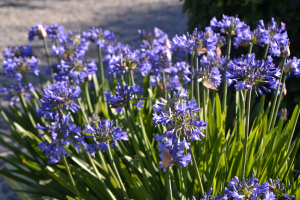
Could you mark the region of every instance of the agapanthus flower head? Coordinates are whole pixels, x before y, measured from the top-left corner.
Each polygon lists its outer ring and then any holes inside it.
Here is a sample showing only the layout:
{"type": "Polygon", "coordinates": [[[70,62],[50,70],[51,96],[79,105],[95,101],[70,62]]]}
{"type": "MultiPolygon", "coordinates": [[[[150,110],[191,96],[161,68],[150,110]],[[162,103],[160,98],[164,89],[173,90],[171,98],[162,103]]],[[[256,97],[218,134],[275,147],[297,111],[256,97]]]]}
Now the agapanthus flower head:
{"type": "Polygon", "coordinates": [[[86,137],[94,139],[92,144],[88,144],[85,146],[85,150],[93,156],[95,156],[95,152],[99,150],[103,152],[105,152],[109,148],[108,144],[109,145],[113,148],[117,141],[122,140],[126,141],[128,140],[128,136],[126,131],[121,129],[119,126],[114,126],[114,124],[113,120],[105,119],[103,119],[93,123],[95,125],[91,126],[90,124],[86,125],[85,132],[90,134],[86,137]]]}
{"type": "Polygon", "coordinates": [[[180,62],[177,62],[172,66],[165,69],[163,70],[167,73],[171,75],[180,75],[178,76],[183,77],[185,75],[190,74],[189,67],[190,69],[190,65],[189,65],[184,61],[180,62]]]}
{"type": "Polygon", "coordinates": [[[156,100],[153,110],[157,113],[153,113],[153,125],[156,126],[160,124],[165,125],[168,131],[172,132],[172,134],[177,135],[184,137],[187,141],[200,140],[205,137],[205,136],[201,130],[206,128],[207,123],[203,121],[200,121],[199,113],[201,109],[196,106],[196,100],[194,99],[188,101],[184,98],[186,94],[181,92],[175,93],[175,91],[172,99],[169,94],[168,100],[160,99],[161,101],[156,100]],[[183,97],[181,97],[183,93],[183,97]]]}
{"type": "MultiPolygon", "coordinates": [[[[294,59],[286,59],[286,60],[284,68],[284,72],[287,73],[287,77],[295,76],[298,77],[300,76],[300,59],[298,59],[295,57],[292,58],[294,59]]],[[[279,65],[281,68],[282,61],[281,61],[279,65]]]]}
{"type": "Polygon", "coordinates": [[[250,30],[250,27],[247,28],[237,34],[237,37],[234,38],[234,43],[233,43],[235,48],[238,48],[239,46],[246,47],[250,45],[258,44],[260,46],[264,46],[264,44],[269,44],[270,40],[268,32],[263,30],[259,28],[257,28],[253,31],[250,30]]]}
{"type": "Polygon", "coordinates": [[[30,99],[31,97],[31,92],[36,91],[31,83],[25,84],[19,81],[17,85],[10,85],[10,87],[0,89],[1,94],[2,93],[5,93],[7,96],[4,98],[9,101],[11,106],[15,104],[15,103],[20,101],[20,95],[24,96],[25,99],[30,99]]]}
{"type": "Polygon", "coordinates": [[[269,179],[269,187],[270,191],[277,197],[278,200],[280,197],[284,197],[285,199],[289,199],[296,198],[292,195],[286,194],[285,191],[287,189],[289,189],[293,186],[291,185],[285,186],[285,184],[278,179],[279,180],[275,180],[269,179]]]}
{"type": "Polygon", "coordinates": [[[130,49],[124,49],[124,50],[120,55],[116,56],[113,55],[109,61],[108,72],[108,74],[125,73],[129,71],[127,70],[131,70],[135,69],[139,62],[139,60],[145,56],[146,55],[138,50],[131,51],[130,49]]]}
{"type": "Polygon", "coordinates": [[[2,54],[5,59],[9,59],[7,58],[13,59],[15,57],[31,57],[32,55],[32,47],[30,45],[26,45],[22,46],[19,45],[19,46],[10,47],[9,45],[7,48],[7,50],[3,50],[3,52],[2,54]]]}
{"type": "MultiPolygon", "coordinates": [[[[210,188],[207,194],[205,191],[204,196],[201,200],[227,200],[228,198],[226,194],[224,197],[221,197],[221,193],[217,193],[219,194],[215,197],[211,195],[212,191],[212,188],[210,188]]],[[[195,200],[197,199],[193,196],[192,199],[195,200]]]]}
{"type": "MultiPolygon", "coordinates": [[[[147,98],[141,98],[136,95],[144,93],[143,88],[139,88],[137,85],[130,86],[128,85],[124,85],[123,87],[118,83],[117,82],[116,90],[116,94],[114,95],[112,95],[108,89],[106,93],[105,93],[108,104],[111,105],[112,108],[116,108],[118,113],[120,113],[125,106],[131,101],[136,100],[144,100],[147,98]]],[[[140,102],[136,103],[138,104],[133,104],[138,108],[136,109],[141,109],[142,106],[143,108],[143,104],[140,102]]]]}
{"type": "Polygon", "coordinates": [[[154,49],[146,51],[146,54],[147,58],[140,62],[138,66],[139,66],[139,70],[141,71],[142,75],[146,75],[148,72],[150,76],[151,75],[157,76],[163,72],[163,70],[171,66],[172,62],[171,63],[172,55],[170,49],[166,46],[159,46],[154,49]]]}
{"type": "Polygon", "coordinates": [[[101,28],[97,28],[93,27],[92,28],[87,31],[88,32],[83,32],[83,37],[94,43],[96,44],[94,45],[101,46],[99,47],[104,48],[108,41],[113,43],[115,42],[115,38],[114,33],[108,30],[102,30],[101,28]]]}
{"type": "Polygon", "coordinates": [[[73,86],[66,82],[56,82],[51,85],[44,88],[44,94],[40,100],[41,102],[41,107],[36,110],[36,113],[38,117],[42,117],[46,118],[55,119],[58,114],[63,110],[69,109],[73,112],[76,112],[80,107],[76,102],[75,103],[76,99],[80,97],[81,90],[79,86],[73,86]]]}
{"type": "Polygon", "coordinates": [[[73,57],[69,57],[69,61],[67,61],[61,60],[61,63],[56,67],[58,72],[54,74],[54,78],[58,81],[70,81],[77,84],[80,84],[80,82],[84,82],[88,81],[88,77],[91,77],[97,70],[97,66],[95,62],[93,61],[90,62],[84,61],[80,54],[75,53],[73,57]]]}
{"type": "Polygon", "coordinates": [[[218,22],[215,16],[210,22],[210,26],[215,30],[216,30],[220,29],[221,33],[224,33],[234,35],[238,33],[244,29],[248,27],[247,26],[244,22],[240,21],[240,20],[237,16],[233,17],[232,16],[230,17],[223,14],[222,20],[218,22]]]}
{"type": "Polygon", "coordinates": [[[61,43],[63,39],[67,36],[67,33],[64,32],[65,29],[64,28],[62,25],[57,25],[59,24],[55,23],[47,27],[46,31],[49,38],[53,42],[54,40],[58,40],[59,42],[60,43],[61,43]]]}
{"type": "Polygon", "coordinates": [[[268,31],[270,36],[273,37],[274,33],[275,34],[281,33],[286,30],[285,25],[285,23],[281,22],[281,23],[280,27],[275,20],[273,19],[275,18],[271,18],[271,21],[269,22],[267,27],[265,27],[263,20],[259,20],[258,28],[263,29],[268,31]]]}
{"type": "Polygon", "coordinates": [[[215,51],[218,40],[218,35],[214,33],[210,27],[207,27],[205,31],[206,32],[200,31],[198,31],[196,27],[193,32],[191,34],[187,33],[188,34],[179,37],[176,35],[173,39],[173,49],[176,48],[180,49],[180,50],[190,54],[193,52],[197,52],[199,54],[198,55],[206,53],[208,51],[215,51]]]}
{"type": "Polygon", "coordinates": [[[47,26],[46,26],[39,22],[40,23],[36,23],[36,25],[32,26],[29,30],[28,38],[30,42],[33,41],[35,36],[38,36],[40,40],[41,39],[42,39],[47,36],[47,32],[45,31],[47,28],[47,26]]]}
{"type": "Polygon", "coordinates": [[[8,77],[11,77],[20,80],[22,79],[22,74],[33,73],[36,75],[38,75],[39,74],[38,61],[35,57],[32,56],[31,58],[23,57],[19,57],[9,58],[3,61],[4,74],[8,77]]]}
{"type": "Polygon", "coordinates": [[[139,40],[143,41],[144,40],[149,42],[151,40],[152,36],[152,31],[150,29],[146,30],[140,30],[139,28],[138,33],[138,37],[133,40],[135,41],[139,40]]]}
{"type": "Polygon", "coordinates": [[[40,138],[46,134],[50,136],[52,140],[50,144],[46,141],[42,141],[44,142],[38,144],[38,148],[39,148],[49,157],[48,164],[54,164],[59,162],[63,153],[65,156],[67,153],[67,149],[66,151],[65,146],[67,147],[71,144],[72,144],[79,150],[81,146],[85,147],[87,145],[84,141],[84,136],[81,136],[81,128],[72,123],[69,115],[61,115],[60,117],[56,117],[55,121],[45,127],[40,126],[40,124],[37,124],[36,128],[44,131],[44,133],[39,135],[40,138]]]}
{"type": "Polygon", "coordinates": [[[269,185],[267,181],[264,184],[260,185],[258,184],[259,180],[253,177],[255,176],[251,175],[251,177],[247,179],[243,179],[242,181],[239,181],[238,177],[235,177],[227,183],[228,187],[224,189],[224,194],[228,196],[228,198],[232,198],[237,200],[252,199],[261,199],[259,198],[265,196],[265,194],[269,192],[269,185]]]}
{"type": "Polygon", "coordinates": [[[162,168],[164,172],[165,172],[167,168],[171,167],[172,165],[177,164],[182,167],[186,167],[191,160],[191,155],[188,151],[188,153],[184,155],[184,149],[190,150],[189,144],[190,145],[185,139],[181,140],[177,137],[172,132],[168,131],[162,135],[160,135],[156,134],[155,137],[157,142],[159,142],[158,148],[161,152],[159,156],[161,160],[159,163],[159,168],[162,168]]]}
{"type": "Polygon", "coordinates": [[[199,62],[200,66],[203,67],[207,66],[211,68],[211,69],[215,67],[220,70],[224,70],[224,67],[226,63],[226,56],[220,56],[215,53],[211,51],[206,53],[208,54],[207,55],[203,55],[199,62]]]}
{"type": "Polygon", "coordinates": [[[272,63],[273,59],[269,55],[265,61],[255,60],[255,54],[247,54],[247,55],[235,60],[229,62],[228,68],[226,72],[227,81],[229,85],[235,82],[235,86],[237,91],[246,90],[250,89],[251,87],[255,87],[260,95],[264,94],[261,89],[267,92],[271,92],[271,89],[276,89],[279,83],[278,79],[280,76],[280,69],[276,68],[274,64],[272,63]]]}
{"type": "Polygon", "coordinates": [[[63,54],[65,59],[67,61],[76,54],[81,57],[83,58],[85,54],[88,49],[89,45],[89,40],[83,37],[82,36],[80,32],[78,31],[75,32],[69,31],[68,34],[64,34],[62,38],[61,36],[60,42],[60,46],[57,47],[53,45],[52,47],[52,51],[56,56],[59,52],[59,54],[63,54]]]}
{"type": "Polygon", "coordinates": [[[283,32],[285,33],[278,33],[274,34],[272,39],[270,42],[270,47],[268,53],[269,53],[274,56],[279,57],[286,57],[290,56],[289,44],[289,40],[288,37],[287,32],[283,32]]]}

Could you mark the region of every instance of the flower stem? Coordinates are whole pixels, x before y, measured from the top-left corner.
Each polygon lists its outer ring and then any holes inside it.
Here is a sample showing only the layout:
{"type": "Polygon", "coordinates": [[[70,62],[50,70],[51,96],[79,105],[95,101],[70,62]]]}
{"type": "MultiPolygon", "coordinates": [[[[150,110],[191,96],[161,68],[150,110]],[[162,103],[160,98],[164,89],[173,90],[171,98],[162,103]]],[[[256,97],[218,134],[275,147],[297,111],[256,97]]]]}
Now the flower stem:
{"type": "Polygon", "coordinates": [[[104,72],[102,58],[102,54],[100,45],[98,45],[98,55],[99,65],[101,76],[101,87],[102,85],[101,89],[102,101],[104,105],[106,110],[108,111],[108,107],[107,104],[104,89],[105,91],[105,83],[104,72]]]}
{"type": "Polygon", "coordinates": [[[201,179],[198,168],[195,158],[195,157],[193,153],[192,149],[190,149],[190,153],[191,155],[194,168],[197,178],[200,188],[201,197],[204,197],[204,191],[201,179]]]}
{"type": "Polygon", "coordinates": [[[267,57],[267,55],[270,44],[266,44],[265,47],[263,56],[263,60],[265,60],[267,57]]]}
{"type": "Polygon", "coordinates": [[[169,200],[173,200],[172,191],[171,179],[169,170],[171,169],[169,168],[167,168],[166,171],[166,178],[165,182],[166,180],[166,185],[168,193],[168,197],[166,198],[169,200]]]}
{"type": "Polygon", "coordinates": [[[163,70],[162,75],[163,89],[163,94],[165,99],[167,99],[167,94],[165,82],[165,73],[163,70]]]}
{"type": "MultiPolygon", "coordinates": [[[[192,79],[191,84],[191,89],[190,98],[194,98],[194,75],[192,75],[191,78],[192,79]]],[[[193,73],[194,69],[194,52],[192,52],[191,57],[191,70],[193,73]]]]}
{"type": "Polygon", "coordinates": [[[135,84],[133,72],[134,71],[130,70],[130,74],[131,84],[133,86],[135,84]]]}
{"type": "Polygon", "coordinates": [[[226,78],[225,73],[226,75],[226,70],[227,70],[230,58],[231,42],[231,36],[230,32],[227,36],[227,46],[226,61],[226,65],[224,71],[223,78],[224,82],[223,91],[223,111],[224,113],[226,109],[227,93],[227,85],[226,78]]]}
{"type": "Polygon", "coordinates": [[[247,149],[247,143],[249,131],[249,126],[250,110],[250,104],[251,98],[252,86],[248,91],[246,103],[246,124],[244,138],[244,150],[243,157],[242,174],[242,179],[244,179],[246,174],[245,173],[246,165],[247,149]]]}
{"type": "MultiPolygon", "coordinates": [[[[196,95],[197,107],[200,108],[200,87],[199,89],[200,83],[197,81],[195,81],[196,85],[196,95]]],[[[198,55],[196,52],[194,55],[194,57],[196,70],[199,70],[198,55]]],[[[204,101],[203,104],[204,106],[204,101]]]]}
{"type": "MultiPolygon", "coordinates": [[[[283,74],[284,64],[286,62],[286,58],[283,58],[282,62],[281,71],[281,75],[279,83],[276,90],[275,94],[273,94],[274,98],[273,97],[273,102],[270,115],[269,124],[268,130],[269,132],[271,128],[273,123],[272,124],[273,118],[277,118],[274,116],[273,117],[274,113],[276,104],[278,96],[278,93],[280,85],[281,79],[283,74]]],[[[276,111],[275,114],[277,114],[276,111]]],[[[285,83],[285,80],[284,81],[285,83]]]]}
{"type": "Polygon", "coordinates": [[[273,114],[274,116],[272,118],[272,123],[270,129],[274,127],[276,120],[276,118],[279,108],[282,98],[282,96],[284,88],[283,89],[286,79],[286,74],[284,71],[282,82],[282,86],[280,92],[280,93],[277,104],[276,105],[275,113],[273,114]]]}
{"type": "Polygon", "coordinates": [[[78,190],[77,189],[76,185],[71,173],[70,168],[67,162],[66,158],[64,154],[62,154],[62,156],[63,162],[65,166],[69,177],[71,182],[71,186],[72,185],[80,200],[82,200],[82,198],[78,190]]]}
{"type": "MultiPolygon", "coordinates": [[[[59,54],[57,54],[58,64],[61,64],[61,59],[59,54]]],[[[55,46],[58,47],[59,47],[59,43],[58,39],[55,39],[55,46]]]]}
{"type": "Polygon", "coordinates": [[[118,181],[120,184],[124,197],[129,200],[130,199],[127,193],[121,178],[118,171],[113,158],[111,151],[111,147],[109,145],[108,150],[109,159],[115,174],[116,174],[118,181]]]}
{"type": "Polygon", "coordinates": [[[87,80],[84,84],[84,94],[86,98],[87,103],[90,114],[93,114],[93,109],[90,98],[88,86],[88,82],[87,80]]]}
{"type": "Polygon", "coordinates": [[[253,44],[251,44],[249,45],[248,54],[251,54],[252,52],[252,50],[253,44]]]}
{"type": "Polygon", "coordinates": [[[54,81],[53,76],[53,72],[51,64],[49,55],[48,51],[47,42],[45,37],[43,37],[43,41],[46,55],[48,64],[49,66],[50,71],[51,75],[52,81],[54,81]]]}

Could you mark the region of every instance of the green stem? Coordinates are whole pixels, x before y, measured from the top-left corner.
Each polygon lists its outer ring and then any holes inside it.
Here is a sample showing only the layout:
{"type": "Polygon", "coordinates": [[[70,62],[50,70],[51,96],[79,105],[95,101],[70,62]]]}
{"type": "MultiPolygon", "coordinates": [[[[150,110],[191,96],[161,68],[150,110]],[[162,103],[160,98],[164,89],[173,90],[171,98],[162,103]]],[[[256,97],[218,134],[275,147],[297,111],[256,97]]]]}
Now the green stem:
{"type": "MultiPolygon", "coordinates": [[[[273,93],[273,101],[271,110],[269,124],[268,131],[270,131],[272,124],[273,118],[277,118],[274,116],[273,117],[274,113],[276,104],[277,103],[278,93],[280,85],[278,85],[276,91],[274,95],[273,93]]],[[[283,75],[284,63],[285,63],[287,58],[283,58],[281,68],[281,75],[279,83],[280,83],[283,75]]]]}
{"type": "Polygon", "coordinates": [[[253,44],[251,44],[249,45],[248,54],[251,54],[252,52],[252,50],[253,44]]]}
{"type": "MultiPolygon", "coordinates": [[[[191,78],[192,79],[191,84],[191,89],[190,98],[194,98],[194,75],[192,75],[191,78]]],[[[191,70],[193,73],[194,69],[194,52],[192,52],[191,57],[191,70]]]]}
{"type": "Polygon", "coordinates": [[[227,93],[227,84],[225,74],[226,74],[226,70],[227,70],[230,58],[231,42],[231,35],[232,34],[228,33],[227,38],[227,47],[226,60],[226,64],[225,69],[223,75],[224,84],[223,89],[223,111],[224,113],[226,109],[227,93]]]}
{"type": "MultiPolygon", "coordinates": [[[[200,84],[197,80],[195,81],[196,85],[196,99],[198,108],[200,108],[200,90],[199,85],[200,87],[200,84]]],[[[198,55],[197,53],[194,54],[195,64],[196,70],[199,70],[198,55]]],[[[204,105],[204,100],[203,103],[204,105]]]]}
{"type": "Polygon", "coordinates": [[[49,55],[48,50],[46,38],[44,36],[43,40],[45,51],[47,59],[47,60],[49,67],[51,75],[52,81],[54,81],[53,76],[53,72],[51,64],[49,55]]]}
{"type": "Polygon", "coordinates": [[[166,185],[168,193],[168,198],[166,199],[170,200],[173,200],[172,190],[171,179],[169,169],[171,168],[167,168],[166,171],[166,178],[165,182],[166,180],[166,185]]]}
{"type": "Polygon", "coordinates": [[[95,113],[93,112],[93,108],[92,106],[90,97],[89,92],[88,86],[88,82],[87,80],[84,84],[84,94],[86,98],[87,103],[90,114],[91,114],[95,113]]]}
{"type": "Polygon", "coordinates": [[[20,93],[19,97],[21,101],[21,103],[25,112],[26,112],[30,120],[33,127],[36,128],[36,124],[33,117],[31,112],[28,111],[28,106],[26,101],[23,95],[21,94],[20,93]]]}
{"type": "Polygon", "coordinates": [[[190,152],[191,155],[194,168],[197,178],[200,188],[201,197],[204,197],[204,191],[201,179],[198,168],[195,158],[194,154],[193,153],[192,149],[191,147],[190,152]]]}
{"type": "Polygon", "coordinates": [[[123,195],[124,195],[125,198],[129,200],[130,199],[127,193],[121,178],[118,171],[113,158],[111,151],[111,147],[109,145],[108,149],[108,153],[110,161],[111,164],[115,174],[116,174],[116,175],[121,187],[123,195]]]}
{"type": "Polygon", "coordinates": [[[98,56],[99,64],[101,79],[101,84],[102,88],[101,86],[102,101],[104,105],[106,110],[108,111],[108,108],[105,95],[105,84],[104,71],[103,67],[102,56],[101,48],[102,47],[98,46],[98,56]]]}
{"type": "Polygon", "coordinates": [[[277,104],[276,103],[276,107],[274,115],[272,119],[272,123],[270,129],[274,127],[276,121],[276,117],[281,103],[282,98],[283,98],[282,96],[284,88],[284,86],[286,79],[286,74],[284,71],[282,82],[282,86],[280,92],[280,93],[277,104]]]}
{"type": "Polygon", "coordinates": [[[265,47],[263,56],[263,60],[265,60],[267,58],[267,54],[269,49],[269,44],[266,44],[265,47]]]}
{"type": "Polygon", "coordinates": [[[133,70],[130,70],[130,72],[131,84],[134,85],[135,83],[134,79],[133,70]]]}
{"type": "Polygon", "coordinates": [[[165,73],[163,70],[162,75],[163,89],[163,94],[165,99],[167,99],[167,93],[165,85],[165,73]]]}
{"type": "Polygon", "coordinates": [[[71,173],[70,168],[67,162],[66,158],[64,154],[62,154],[62,156],[63,162],[65,166],[69,177],[72,185],[76,193],[80,200],[82,200],[82,198],[78,190],[77,189],[76,185],[71,173]]]}
{"type": "Polygon", "coordinates": [[[244,179],[246,174],[245,175],[246,165],[247,149],[247,143],[249,131],[249,126],[250,110],[250,106],[252,87],[251,87],[248,92],[247,96],[246,105],[246,125],[245,129],[244,144],[243,162],[242,169],[242,179],[244,179]]]}

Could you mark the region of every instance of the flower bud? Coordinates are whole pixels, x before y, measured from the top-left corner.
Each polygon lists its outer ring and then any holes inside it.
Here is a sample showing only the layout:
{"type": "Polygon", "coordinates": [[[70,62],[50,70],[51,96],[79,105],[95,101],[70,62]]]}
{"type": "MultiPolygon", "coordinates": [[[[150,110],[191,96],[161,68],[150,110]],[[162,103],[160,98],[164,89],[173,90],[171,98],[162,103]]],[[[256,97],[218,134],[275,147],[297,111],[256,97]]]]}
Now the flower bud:
{"type": "Polygon", "coordinates": [[[290,51],[289,47],[290,45],[290,41],[286,49],[283,53],[283,57],[289,57],[290,55],[290,51]]]}
{"type": "MultiPolygon", "coordinates": [[[[288,63],[284,66],[284,72],[286,73],[290,72],[292,63],[292,61],[288,63]]],[[[282,65],[282,62],[281,63],[282,65]]]]}
{"type": "Polygon", "coordinates": [[[39,36],[44,38],[47,37],[47,33],[43,27],[42,25],[38,25],[38,32],[39,36]]]}
{"type": "Polygon", "coordinates": [[[207,52],[208,50],[205,48],[197,48],[198,55],[199,54],[203,54],[207,52]]]}
{"type": "Polygon", "coordinates": [[[162,160],[162,164],[165,169],[170,168],[168,167],[172,166],[173,162],[173,159],[171,154],[168,148],[167,148],[164,153],[163,156],[162,160]]]}
{"type": "Polygon", "coordinates": [[[223,55],[222,54],[220,47],[217,47],[216,50],[216,54],[219,56],[223,55]]]}
{"type": "Polygon", "coordinates": [[[286,96],[287,92],[286,85],[284,83],[283,88],[283,95],[286,96]]]}

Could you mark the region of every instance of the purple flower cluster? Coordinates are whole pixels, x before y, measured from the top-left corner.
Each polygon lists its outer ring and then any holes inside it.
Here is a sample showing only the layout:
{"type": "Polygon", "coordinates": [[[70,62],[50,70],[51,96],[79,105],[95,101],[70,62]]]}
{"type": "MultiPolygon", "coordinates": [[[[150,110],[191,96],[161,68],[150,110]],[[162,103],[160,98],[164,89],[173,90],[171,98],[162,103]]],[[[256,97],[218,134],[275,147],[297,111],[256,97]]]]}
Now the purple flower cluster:
{"type": "Polygon", "coordinates": [[[81,131],[80,127],[76,127],[76,125],[72,123],[71,124],[71,119],[69,115],[60,115],[62,116],[57,116],[55,121],[45,127],[40,126],[40,124],[37,124],[36,128],[44,131],[44,133],[39,135],[40,138],[46,134],[50,136],[52,140],[49,144],[46,140],[38,144],[38,148],[39,148],[49,157],[48,164],[54,164],[59,162],[61,158],[62,154],[67,154],[67,151],[64,146],[68,146],[72,143],[78,150],[80,146],[86,146],[86,143],[84,141],[84,136],[81,136],[81,131]]]}
{"type": "Polygon", "coordinates": [[[33,86],[31,83],[25,84],[24,84],[20,82],[19,81],[17,85],[10,85],[10,87],[8,88],[4,88],[0,89],[0,92],[3,93],[7,94],[6,99],[6,100],[10,101],[10,102],[11,107],[15,103],[20,101],[20,95],[24,96],[25,99],[30,99],[31,97],[31,92],[35,91],[33,86]]]}
{"type": "Polygon", "coordinates": [[[4,49],[2,54],[5,59],[10,59],[8,58],[13,59],[15,57],[31,57],[32,55],[32,47],[30,45],[26,45],[22,46],[16,46],[12,47],[8,46],[6,51],[4,49]]]}
{"type": "Polygon", "coordinates": [[[298,59],[295,57],[292,58],[294,59],[287,59],[285,63],[284,70],[285,73],[287,73],[288,77],[293,76],[299,77],[300,75],[300,59],[298,59]]]}
{"type": "Polygon", "coordinates": [[[238,92],[245,89],[247,90],[255,86],[257,90],[260,95],[264,94],[261,89],[267,92],[271,92],[271,89],[276,89],[279,83],[280,69],[276,68],[272,62],[274,60],[269,55],[266,61],[255,60],[255,53],[249,54],[238,59],[229,62],[229,65],[226,74],[228,84],[231,85],[233,82],[238,92]]]}
{"type": "Polygon", "coordinates": [[[35,23],[37,24],[33,26],[29,29],[28,38],[30,42],[33,41],[36,36],[40,37],[39,38],[39,39],[43,39],[43,32],[42,34],[41,29],[45,30],[48,27],[46,26],[39,22],[40,23],[35,23]]]}
{"type": "Polygon", "coordinates": [[[64,28],[64,27],[55,23],[51,25],[47,27],[46,26],[46,31],[49,38],[53,43],[53,41],[58,40],[60,42],[62,42],[63,38],[65,38],[67,34],[65,33],[64,28]]]}
{"type": "Polygon", "coordinates": [[[90,29],[86,32],[83,32],[83,37],[94,43],[96,44],[94,45],[101,46],[99,47],[103,48],[107,45],[107,41],[109,41],[113,43],[115,42],[115,38],[114,33],[108,30],[103,30],[100,28],[96,28],[94,27],[90,29]]]}
{"type": "MultiPolygon", "coordinates": [[[[222,193],[217,193],[219,194],[215,197],[214,198],[211,194],[212,192],[212,188],[209,188],[211,189],[207,192],[209,193],[204,193],[204,197],[200,200],[227,200],[228,198],[226,194],[225,196],[220,198],[221,194],[222,193]]],[[[195,200],[197,199],[193,196],[192,199],[195,200]]]]}
{"type": "Polygon", "coordinates": [[[90,62],[84,61],[76,52],[73,57],[70,56],[68,61],[61,60],[61,64],[54,66],[54,70],[53,71],[55,72],[54,77],[57,81],[67,81],[78,84],[81,82],[85,82],[88,81],[97,70],[97,66],[94,61],[90,62]]]}
{"type": "Polygon", "coordinates": [[[20,80],[23,78],[22,74],[33,73],[36,75],[38,75],[39,74],[38,61],[35,57],[32,56],[31,58],[23,57],[22,56],[18,57],[8,58],[3,61],[4,74],[8,77],[11,77],[20,80]]]}
{"type": "Polygon", "coordinates": [[[90,134],[91,135],[85,137],[94,139],[92,144],[87,144],[84,149],[94,157],[95,155],[95,151],[102,150],[100,151],[105,152],[109,148],[108,144],[109,145],[113,148],[116,142],[120,140],[124,140],[126,141],[128,140],[128,136],[126,131],[121,129],[119,126],[113,126],[114,124],[113,120],[105,119],[104,119],[97,122],[93,122],[95,126],[86,125],[85,132],[90,134]]]}
{"type": "Polygon", "coordinates": [[[161,99],[161,101],[156,100],[153,110],[156,112],[153,115],[153,125],[156,126],[160,124],[164,125],[168,130],[162,135],[155,134],[156,142],[157,140],[160,144],[158,148],[161,152],[160,157],[162,160],[160,163],[160,168],[164,168],[164,170],[169,167],[173,164],[176,163],[184,167],[191,161],[191,157],[190,153],[183,155],[185,149],[189,150],[190,141],[191,143],[195,140],[200,140],[205,137],[201,130],[206,128],[207,123],[200,121],[200,117],[198,117],[198,113],[201,109],[196,106],[196,100],[194,99],[188,101],[183,98],[188,96],[187,92],[181,91],[173,94],[173,98],[169,95],[167,100],[161,99]],[[182,140],[179,138],[183,138],[182,140]]]}
{"type": "Polygon", "coordinates": [[[48,118],[53,120],[64,110],[71,110],[72,112],[76,112],[80,107],[79,105],[75,103],[75,100],[80,97],[81,90],[79,86],[74,86],[70,85],[66,82],[56,82],[51,85],[46,87],[44,90],[44,94],[40,100],[41,102],[41,107],[36,109],[36,113],[38,117],[43,117],[46,119],[48,118]]]}
{"type": "Polygon", "coordinates": [[[220,28],[221,33],[224,33],[233,35],[237,34],[247,27],[247,25],[243,22],[236,16],[237,17],[231,17],[224,15],[221,21],[217,21],[216,17],[214,17],[210,22],[210,26],[215,30],[219,30],[220,28]]]}
{"type": "Polygon", "coordinates": [[[119,83],[117,83],[116,90],[116,94],[114,95],[112,95],[108,89],[106,93],[105,93],[108,104],[111,105],[112,108],[116,108],[117,112],[120,113],[121,113],[122,109],[132,100],[138,100],[140,101],[136,104],[134,104],[139,110],[143,107],[144,107],[142,102],[141,101],[141,100],[145,100],[147,98],[139,98],[138,99],[137,94],[141,94],[144,92],[142,88],[140,88],[136,85],[131,86],[127,85],[124,85],[122,88],[119,83]]]}
{"type": "Polygon", "coordinates": [[[178,49],[186,53],[192,54],[190,53],[195,52],[199,53],[198,54],[198,55],[206,53],[208,51],[215,51],[219,36],[219,34],[215,34],[210,27],[207,27],[205,31],[206,32],[200,31],[198,31],[196,27],[192,34],[187,33],[186,35],[180,36],[178,38],[177,34],[173,39],[173,49],[178,49]]]}

